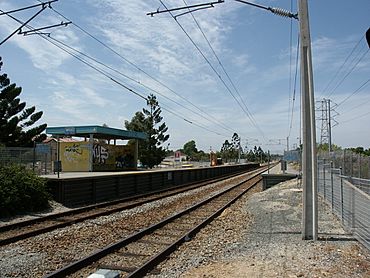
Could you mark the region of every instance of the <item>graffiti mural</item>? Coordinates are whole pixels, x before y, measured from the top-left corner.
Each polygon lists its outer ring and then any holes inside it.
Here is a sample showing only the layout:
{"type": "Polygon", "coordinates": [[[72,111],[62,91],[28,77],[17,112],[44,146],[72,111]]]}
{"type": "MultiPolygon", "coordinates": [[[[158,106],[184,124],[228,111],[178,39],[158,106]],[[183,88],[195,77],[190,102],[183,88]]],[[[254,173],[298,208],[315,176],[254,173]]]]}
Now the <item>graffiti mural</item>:
{"type": "MultiPolygon", "coordinates": [[[[108,171],[121,170],[134,169],[135,167],[134,151],[135,151],[134,145],[110,145],[102,143],[94,143],[92,153],[93,171],[108,171]]],[[[91,148],[89,142],[60,142],[60,159],[62,163],[62,172],[81,171],[89,171],[89,168],[91,156],[91,148]]]]}
{"type": "Polygon", "coordinates": [[[89,150],[88,152],[89,145],[84,142],[60,142],[60,157],[62,164],[62,171],[88,171],[89,159],[89,150]]]}
{"type": "Polygon", "coordinates": [[[94,164],[92,169],[95,171],[110,171],[119,170],[132,169],[135,167],[134,158],[134,146],[124,145],[110,145],[104,144],[98,143],[100,144],[94,144],[93,159],[94,164]]]}
{"type": "Polygon", "coordinates": [[[99,144],[94,144],[93,149],[93,163],[96,164],[105,164],[109,157],[109,153],[107,148],[99,144]]]}

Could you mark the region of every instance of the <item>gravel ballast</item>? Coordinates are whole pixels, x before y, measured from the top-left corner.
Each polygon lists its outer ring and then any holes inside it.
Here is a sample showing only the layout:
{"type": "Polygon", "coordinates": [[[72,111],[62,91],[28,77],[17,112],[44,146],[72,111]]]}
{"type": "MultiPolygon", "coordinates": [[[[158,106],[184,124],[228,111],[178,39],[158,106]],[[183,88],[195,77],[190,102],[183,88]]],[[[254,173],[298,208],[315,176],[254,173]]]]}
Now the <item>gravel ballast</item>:
{"type": "Polygon", "coordinates": [[[350,234],[343,230],[340,223],[332,214],[329,207],[320,199],[319,204],[319,241],[302,240],[301,229],[302,205],[302,190],[297,179],[289,181],[278,185],[263,192],[246,195],[215,220],[190,241],[184,244],[164,262],[157,267],[156,275],[149,274],[150,277],[311,277],[370,277],[370,256],[369,251],[356,241],[350,234]]]}
{"type": "Polygon", "coordinates": [[[51,272],[73,262],[123,238],[157,222],[203,199],[207,196],[217,194],[220,190],[231,187],[232,185],[245,179],[250,174],[248,173],[241,176],[235,177],[228,180],[218,182],[189,191],[152,202],[130,209],[78,223],[71,226],[66,227],[0,247],[0,277],[42,277],[46,274],[51,272]]]}

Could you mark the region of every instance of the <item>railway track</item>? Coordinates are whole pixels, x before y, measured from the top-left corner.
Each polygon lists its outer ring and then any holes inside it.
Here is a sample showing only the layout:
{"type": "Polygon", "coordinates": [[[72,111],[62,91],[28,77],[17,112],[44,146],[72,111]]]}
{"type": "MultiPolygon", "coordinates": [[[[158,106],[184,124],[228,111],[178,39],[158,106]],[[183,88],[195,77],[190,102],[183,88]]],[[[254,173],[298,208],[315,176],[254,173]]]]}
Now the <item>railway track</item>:
{"type": "Polygon", "coordinates": [[[85,207],[34,219],[20,222],[8,225],[0,226],[0,246],[6,245],[12,243],[61,228],[90,219],[91,219],[140,206],[146,203],[158,200],[197,188],[229,178],[234,177],[242,173],[237,173],[231,175],[225,176],[215,179],[211,179],[198,183],[194,183],[183,185],[170,189],[166,189],[119,200],[97,204],[85,207]]]}
{"type": "Polygon", "coordinates": [[[141,277],[150,271],[181,244],[191,238],[203,227],[220,214],[226,208],[261,181],[261,173],[266,169],[256,172],[245,180],[234,185],[185,209],[158,222],[136,232],[87,256],[47,275],[44,277],[64,277],[68,275],[79,277],[85,277],[94,272],[96,268],[105,268],[120,271],[120,276],[133,277],[141,277]]]}

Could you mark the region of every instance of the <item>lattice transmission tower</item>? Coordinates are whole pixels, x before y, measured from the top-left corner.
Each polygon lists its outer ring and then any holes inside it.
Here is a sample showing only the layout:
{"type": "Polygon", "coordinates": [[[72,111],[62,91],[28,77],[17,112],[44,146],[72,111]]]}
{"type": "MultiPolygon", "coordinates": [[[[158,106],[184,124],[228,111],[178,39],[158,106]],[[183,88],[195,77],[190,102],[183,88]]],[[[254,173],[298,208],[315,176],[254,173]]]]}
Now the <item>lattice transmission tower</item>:
{"type": "Polygon", "coordinates": [[[335,118],[338,114],[335,110],[337,104],[333,103],[330,99],[325,99],[325,98],[322,100],[317,102],[318,104],[316,110],[318,113],[317,120],[321,121],[321,130],[320,143],[321,145],[326,144],[328,145],[329,151],[330,153],[332,150],[332,128],[338,124],[338,123],[335,119],[335,118]]]}

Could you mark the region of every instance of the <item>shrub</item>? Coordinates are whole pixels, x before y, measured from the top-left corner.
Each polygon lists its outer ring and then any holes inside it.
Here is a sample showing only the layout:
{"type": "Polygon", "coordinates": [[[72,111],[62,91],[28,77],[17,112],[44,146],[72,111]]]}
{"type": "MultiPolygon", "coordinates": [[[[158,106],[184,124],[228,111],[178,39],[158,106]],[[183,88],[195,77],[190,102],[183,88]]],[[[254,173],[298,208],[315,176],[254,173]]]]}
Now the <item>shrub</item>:
{"type": "Polygon", "coordinates": [[[30,170],[28,170],[21,166],[13,165],[11,166],[4,166],[0,167],[0,216],[7,216],[30,211],[38,211],[48,207],[48,201],[50,197],[47,191],[46,182],[45,180],[39,177],[30,170]]]}

